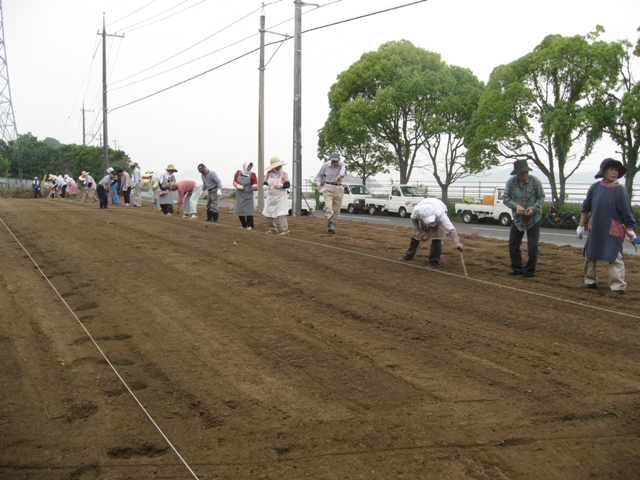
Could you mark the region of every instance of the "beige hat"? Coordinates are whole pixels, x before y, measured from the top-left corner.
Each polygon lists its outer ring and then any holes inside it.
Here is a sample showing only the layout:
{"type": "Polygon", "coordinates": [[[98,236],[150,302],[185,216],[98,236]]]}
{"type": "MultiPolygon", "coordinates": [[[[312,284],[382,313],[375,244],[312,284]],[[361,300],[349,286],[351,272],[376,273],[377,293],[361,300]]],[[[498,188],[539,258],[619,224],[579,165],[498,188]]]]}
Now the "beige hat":
{"type": "Polygon", "coordinates": [[[145,174],[146,175],[153,175],[154,171],[152,170],[147,170],[145,174]]]}
{"type": "Polygon", "coordinates": [[[269,166],[266,167],[265,171],[270,171],[270,170],[286,164],[286,163],[282,161],[277,156],[272,158],[271,157],[269,166]]]}
{"type": "Polygon", "coordinates": [[[57,176],[53,174],[49,174],[48,176],[49,180],[56,180],[57,178],[57,176]]]}
{"type": "Polygon", "coordinates": [[[168,171],[178,172],[178,170],[172,165],[174,164],[169,164],[166,168],[165,170],[168,171]]]}

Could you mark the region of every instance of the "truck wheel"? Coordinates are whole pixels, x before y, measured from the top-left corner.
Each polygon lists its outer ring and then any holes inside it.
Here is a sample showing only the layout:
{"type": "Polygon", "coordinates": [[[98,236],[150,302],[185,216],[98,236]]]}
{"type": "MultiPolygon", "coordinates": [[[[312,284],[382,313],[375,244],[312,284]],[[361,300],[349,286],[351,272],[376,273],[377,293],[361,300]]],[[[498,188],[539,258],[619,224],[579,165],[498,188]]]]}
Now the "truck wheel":
{"type": "Polygon", "coordinates": [[[399,216],[402,218],[406,218],[408,215],[406,209],[403,207],[401,207],[398,211],[399,216]]]}
{"type": "Polygon", "coordinates": [[[353,204],[349,204],[347,208],[347,212],[350,214],[354,214],[355,213],[355,209],[353,204]]]}
{"type": "Polygon", "coordinates": [[[504,226],[510,226],[512,221],[510,216],[506,213],[504,213],[500,215],[499,219],[500,223],[504,226]]]}
{"type": "Polygon", "coordinates": [[[377,212],[376,206],[374,205],[369,205],[368,210],[368,211],[370,215],[375,215],[377,212]]]}
{"type": "Polygon", "coordinates": [[[461,217],[463,222],[469,224],[473,222],[474,216],[471,211],[464,211],[461,217]]]}

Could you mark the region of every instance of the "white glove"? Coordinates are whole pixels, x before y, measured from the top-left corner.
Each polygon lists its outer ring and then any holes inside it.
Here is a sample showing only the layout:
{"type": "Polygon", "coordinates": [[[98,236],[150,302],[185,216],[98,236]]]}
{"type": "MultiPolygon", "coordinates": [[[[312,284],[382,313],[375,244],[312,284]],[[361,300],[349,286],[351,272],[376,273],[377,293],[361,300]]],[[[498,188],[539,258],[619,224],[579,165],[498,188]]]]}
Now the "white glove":
{"type": "Polygon", "coordinates": [[[630,241],[633,243],[633,241],[636,237],[636,233],[633,230],[629,229],[627,231],[627,236],[628,236],[630,241]]]}
{"type": "Polygon", "coordinates": [[[244,190],[244,189],[243,185],[240,185],[240,184],[236,186],[237,190],[244,190]]]}
{"type": "Polygon", "coordinates": [[[220,196],[222,195],[222,190],[220,189],[217,190],[217,195],[220,196]]]}
{"type": "Polygon", "coordinates": [[[580,226],[576,229],[577,238],[580,239],[582,239],[585,231],[584,227],[580,226]]]}
{"type": "Polygon", "coordinates": [[[253,191],[257,191],[258,189],[258,185],[254,185],[251,187],[253,191]]]}

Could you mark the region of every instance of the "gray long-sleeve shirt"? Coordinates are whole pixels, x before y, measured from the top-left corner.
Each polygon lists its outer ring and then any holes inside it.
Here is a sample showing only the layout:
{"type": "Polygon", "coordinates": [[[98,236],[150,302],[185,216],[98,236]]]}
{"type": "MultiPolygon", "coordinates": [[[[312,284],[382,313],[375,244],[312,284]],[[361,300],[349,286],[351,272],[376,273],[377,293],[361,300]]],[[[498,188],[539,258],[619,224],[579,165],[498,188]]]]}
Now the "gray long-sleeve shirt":
{"type": "Polygon", "coordinates": [[[336,182],[336,177],[339,175],[344,176],[346,172],[346,167],[345,162],[339,161],[337,165],[333,166],[330,161],[323,164],[321,168],[316,177],[317,186],[325,182],[332,183],[336,182]]]}
{"type": "Polygon", "coordinates": [[[216,173],[210,170],[208,170],[207,174],[203,174],[201,175],[203,183],[204,190],[208,191],[221,189],[222,185],[220,180],[216,173]]]}

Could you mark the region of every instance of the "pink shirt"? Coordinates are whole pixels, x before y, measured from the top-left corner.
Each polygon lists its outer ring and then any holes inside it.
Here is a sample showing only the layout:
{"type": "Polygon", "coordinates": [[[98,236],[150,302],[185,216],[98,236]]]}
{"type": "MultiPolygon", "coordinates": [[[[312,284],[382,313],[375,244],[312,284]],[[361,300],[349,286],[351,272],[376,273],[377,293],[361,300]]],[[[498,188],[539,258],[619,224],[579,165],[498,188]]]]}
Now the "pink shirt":
{"type": "Polygon", "coordinates": [[[183,202],[184,195],[190,192],[192,192],[195,186],[195,181],[189,180],[180,180],[175,183],[178,193],[179,193],[178,204],[182,204],[183,202]]]}
{"type": "Polygon", "coordinates": [[[121,174],[121,189],[123,190],[127,190],[131,188],[132,186],[131,178],[128,172],[123,171],[121,174]]]}

